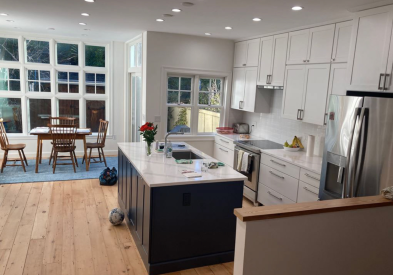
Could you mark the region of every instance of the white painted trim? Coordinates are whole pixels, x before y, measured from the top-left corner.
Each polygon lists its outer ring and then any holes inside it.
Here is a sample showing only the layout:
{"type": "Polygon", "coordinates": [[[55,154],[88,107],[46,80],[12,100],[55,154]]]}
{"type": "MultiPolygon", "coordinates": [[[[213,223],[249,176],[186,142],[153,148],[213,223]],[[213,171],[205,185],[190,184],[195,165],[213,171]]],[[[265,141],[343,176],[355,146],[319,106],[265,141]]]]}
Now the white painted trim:
{"type": "Polygon", "coordinates": [[[393,0],[383,0],[381,1],[377,1],[375,2],[362,5],[351,8],[348,9],[349,12],[355,12],[364,11],[364,10],[376,8],[393,4],[393,0]]]}

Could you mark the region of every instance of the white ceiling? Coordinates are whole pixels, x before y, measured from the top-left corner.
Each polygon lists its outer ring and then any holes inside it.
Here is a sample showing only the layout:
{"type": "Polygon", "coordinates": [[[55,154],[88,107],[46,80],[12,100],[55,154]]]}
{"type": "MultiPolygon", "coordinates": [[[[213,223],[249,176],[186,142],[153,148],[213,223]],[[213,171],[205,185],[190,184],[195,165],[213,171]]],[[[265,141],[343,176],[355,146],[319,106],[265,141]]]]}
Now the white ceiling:
{"type": "Polygon", "coordinates": [[[206,32],[211,32],[213,37],[236,39],[308,25],[315,24],[350,16],[349,11],[363,5],[376,5],[387,1],[365,0],[186,0],[194,3],[194,7],[185,7],[181,5],[182,0],[98,0],[94,3],[88,3],[83,0],[1,0],[0,7],[0,13],[9,13],[8,17],[0,16],[0,30],[41,33],[62,36],[77,37],[87,33],[89,38],[95,40],[103,40],[126,41],[146,30],[151,31],[168,32],[195,35],[202,35],[206,32]],[[164,18],[165,22],[159,23],[154,20],[162,18],[165,13],[175,14],[173,18],[164,18]],[[295,5],[299,5],[305,8],[301,11],[295,12],[290,9],[295,5]],[[182,13],[174,13],[170,10],[175,7],[183,9],[182,13]],[[257,23],[251,20],[255,17],[263,18],[262,21],[257,23]],[[90,13],[90,17],[81,16],[82,12],[90,13]],[[230,26],[234,29],[230,31],[225,30],[224,26],[230,26]],[[80,26],[78,22],[85,22],[88,26],[80,26]],[[14,23],[10,23],[5,20],[14,20],[14,23]],[[56,28],[49,32],[48,28],[56,28]],[[84,31],[87,27],[91,31],[84,31]]]}

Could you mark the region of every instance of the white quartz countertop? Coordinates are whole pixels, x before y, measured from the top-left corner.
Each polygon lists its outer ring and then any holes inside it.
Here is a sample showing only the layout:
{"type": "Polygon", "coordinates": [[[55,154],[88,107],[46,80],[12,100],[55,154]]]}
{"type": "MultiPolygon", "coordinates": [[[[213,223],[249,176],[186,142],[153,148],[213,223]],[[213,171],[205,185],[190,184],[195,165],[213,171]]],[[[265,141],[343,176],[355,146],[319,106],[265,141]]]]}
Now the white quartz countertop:
{"type": "Polygon", "coordinates": [[[261,150],[262,153],[269,155],[290,163],[318,174],[321,174],[322,162],[322,157],[318,156],[314,156],[310,157],[306,156],[306,152],[304,151],[291,152],[283,150],[284,149],[274,149],[270,150],[261,150]]]}
{"type": "Polygon", "coordinates": [[[238,134],[220,134],[216,133],[216,137],[217,136],[233,140],[233,141],[244,140],[255,140],[260,139],[262,138],[253,137],[251,134],[249,139],[241,138],[239,137],[242,135],[238,134]]]}
{"type": "Polygon", "coordinates": [[[209,169],[208,172],[201,172],[201,167],[203,162],[211,162],[216,160],[197,149],[184,142],[174,142],[177,144],[183,144],[187,147],[183,149],[174,148],[174,151],[190,150],[204,158],[197,160],[193,160],[193,164],[177,164],[174,158],[166,158],[163,153],[159,153],[154,150],[151,156],[146,156],[145,142],[135,142],[133,143],[118,143],[119,147],[145,181],[150,187],[156,187],[182,185],[232,181],[242,181],[246,179],[246,177],[228,166],[220,167],[217,169],[209,169]],[[202,177],[196,178],[186,178],[182,173],[183,170],[192,170],[202,174],[202,177]]]}

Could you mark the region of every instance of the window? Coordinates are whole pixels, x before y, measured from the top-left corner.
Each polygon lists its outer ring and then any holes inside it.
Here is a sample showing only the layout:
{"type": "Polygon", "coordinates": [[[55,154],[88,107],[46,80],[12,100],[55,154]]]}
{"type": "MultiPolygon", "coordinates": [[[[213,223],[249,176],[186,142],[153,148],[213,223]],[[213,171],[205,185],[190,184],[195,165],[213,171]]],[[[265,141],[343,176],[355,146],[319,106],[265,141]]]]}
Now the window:
{"type": "Polygon", "coordinates": [[[85,64],[86,66],[97,67],[105,67],[105,47],[98,46],[94,46],[86,45],[85,48],[85,64]]]}
{"type": "Polygon", "coordinates": [[[78,44],[57,43],[57,64],[60,65],[67,65],[78,66],[79,62],[78,61],[79,56],[78,51],[78,44]]]}
{"type": "Polygon", "coordinates": [[[142,43],[140,42],[130,46],[130,67],[141,67],[142,65],[142,43]]]}
{"type": "Polygon", "coordinates": [[[168,79],[168,86],[167,103],[168,107],[167,122],[167,132],[177,132],[181,131],[187,133],[191,133],[191,108],[187,108],[187,106],[181,107],[177,107],[180,105],[191,105],[192,101],[192,86],[193,78],[189,77],[170,76],[168,79]]]}
{"type": "Polygon", "coordinates": [[[0,61],[19,61],[19,56],[18,39],[10,38],[4,38],[0,37],[0,61]]]}
{"type": "Polygon", "coordinates": [[[63,117],[63,116],[67,117],[71,117],[76,118],[76,124],[80,125],[79,124],[79,100],[65,100],[62,99],[58,100],[58,109],[57,107],[58,112],[58,116],[63,117]]]}
{"type": "Polygon", "coordinates": [[[41,63],[48,64],[50,63],[50,59],[49,42],[45,41],[28,40],[27,39],[25,43],[26,47],[26,62],[33,63],[41,63]]]}
{"type": "Polygon", "coordinates": [[[34,99],[30,98],[28,103],[29,113],[29,130],[30,130],[36,127],[43,127],[47,126],[49,122],[49,118],[51,115],[51,100],[49,99],[34,99]]]}
{"type": "Polygon", "coordinates": [[[0,118],[3,118],[4,125],[7,133],[22,133],[23,129],[22,128],[22,118],[21,103],[21,99],[19,98],[0,98],[0,118]]]}
{"type": "Polygon", "coordinates": [[[38,70],[27,70],[27,80],[28,78],[27,85],[27,91],[32,92],[50,92],[51,90],[50,75],[50,71],[38,70]]]}
{"type": "Polygon", "coordinates": [[[223,108],[222,101],[222,87],[224,80],[223,78],[203,77],[197,75],[192,77],[186,76],[168,76],[166,106],[167,104],[167,132],[177,132],[181,131],[187,133],[213,133],[221,124],[222,119],[221,114],[223,108]],[[196,83],[194,88],[194,83],[196,83]]]}
{"type": "Polygon", "coordinates": [[[21,90],[20,83],[20,71],[21,70],[17,69],[0,68],[0,91],[19,91],[21,90]]]}
{"type": "Polygon", "coordinates": [[[86,93],[93,94],[105,94],[105,74],[86,73],[86,93]]]}
{"type": "Polygon", "coordinates": [[[105,101],[93,100],[87,100],[86,103],[86,127],[91,129],[94,132],[98,132],[99,126],[99,120],[101,119],[105,120],[105,101]]]}
{"type": "Polygon", "coordinates": [[[60,72],[60,70],[57,74],[58,92],[61,93],[79,93],[79,73],[75,72],[60,72]]]}

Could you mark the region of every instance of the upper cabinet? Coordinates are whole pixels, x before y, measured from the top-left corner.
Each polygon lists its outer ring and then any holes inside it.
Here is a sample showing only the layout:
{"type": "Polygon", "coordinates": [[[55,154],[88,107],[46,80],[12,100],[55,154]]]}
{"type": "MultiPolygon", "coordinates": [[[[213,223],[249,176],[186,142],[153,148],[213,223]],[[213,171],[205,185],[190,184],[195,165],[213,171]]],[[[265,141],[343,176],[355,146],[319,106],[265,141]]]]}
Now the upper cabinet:
{"type": "Polygon", "coordinates": [[[285,67],[287,50],[288,40],[288,33],[278,35],[262,38],[260,44],[260,55],[259,70],[257,84],[260,85],[284,86],[285,67]]]}
{"type": "Polygon", "coordinates": [[[332,59],[332,63],[340,63],[347,62],[349,53],[351,37],[353,22],[351,21],[346,21],[348,22],[344,22],[336,24],[336,25],[333,48],[332,59]]]}
{"type": "Polygon", "coordinates": [[[254,40],[250,40],[236,43],[235,46],[234,63],[234,67],[257,67],[258,65],[259,57],[260,39],[252,39],[254,40]]]}
{"type": "Polygon", "coordinates": [[[349,84],[346,90],[365,91],[387,91],[392,92],[391,79],[393,60],[393,46],[391,40],[393,17],[393,6],[387,6],[379,8],[373,9],[357,13],[354,19],[349,60],[349,84]]]}
{"type": "Polygon", "coordinates": [[[314,64],[321,63],[331,63],[332,49],[334,40],[335,24],[331,24],[326,26],[318,27],[289,33],[287,58],[286,65],[295,64],[305,64],[310,63],[314,64]]]}

